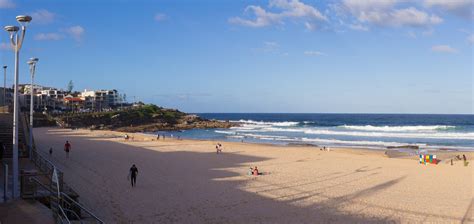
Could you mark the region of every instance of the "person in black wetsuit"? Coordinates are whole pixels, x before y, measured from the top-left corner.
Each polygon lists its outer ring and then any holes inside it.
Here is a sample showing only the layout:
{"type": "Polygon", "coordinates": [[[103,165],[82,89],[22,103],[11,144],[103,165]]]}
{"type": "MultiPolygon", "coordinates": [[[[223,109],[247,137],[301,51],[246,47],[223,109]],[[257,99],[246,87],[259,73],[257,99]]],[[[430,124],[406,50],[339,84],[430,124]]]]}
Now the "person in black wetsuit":
{"type": "Polygon", "coordinates": [[[135,165],[134,163],[130,169],[130,178],[132,186],[132,187],[136,186],[136,179],[138,172],[138,170],[136,166],[135,165]]]}

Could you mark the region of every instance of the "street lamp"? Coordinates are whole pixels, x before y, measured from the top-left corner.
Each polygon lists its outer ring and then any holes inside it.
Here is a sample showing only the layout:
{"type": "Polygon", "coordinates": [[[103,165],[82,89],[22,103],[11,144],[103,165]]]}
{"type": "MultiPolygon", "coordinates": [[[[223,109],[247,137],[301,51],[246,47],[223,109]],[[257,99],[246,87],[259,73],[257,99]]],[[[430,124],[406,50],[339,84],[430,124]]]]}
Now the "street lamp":
{"type": "Polygon", "coordinates": [[[6,106],[6,72],[7,66],[5,65],[3,66],[4,72],[4,80],[3,95],[3,106],[6,106]]]}
{"type": "Polygon", "coordinates": [[[33,116],[34,96],[33,98],[34,90],[34,78],[35,74],[36,64],[39,60],[38,58],[30,58],[30,59],[27,63],[29,64],[30,68],[31,81],[30,96],[30,116],[29,135],[29,156],[31,160],[31,155],[33,147],[33,116]]]}
{"type": "Polygon", "coordinates": [[[17,198],[18,196],[19,183],[18,150],[18,129],[19,107],[18,96],[19,62],[19,52],[22,46],[25,35],[26,30],[26,26],[32,19],[32,17],[24,15],[20,15],[15,18],[20,23],[21,29],[21,34],[17,34],[20,28],[17,26],[5,26],[4,28],[10,35],[10,40],[13,50],[15,54],[15,65],[14,88],[14,103],[13,126],[13,154],[12,158],[13,172],[13,185],[12,194],[13,198],[17,198]]]}

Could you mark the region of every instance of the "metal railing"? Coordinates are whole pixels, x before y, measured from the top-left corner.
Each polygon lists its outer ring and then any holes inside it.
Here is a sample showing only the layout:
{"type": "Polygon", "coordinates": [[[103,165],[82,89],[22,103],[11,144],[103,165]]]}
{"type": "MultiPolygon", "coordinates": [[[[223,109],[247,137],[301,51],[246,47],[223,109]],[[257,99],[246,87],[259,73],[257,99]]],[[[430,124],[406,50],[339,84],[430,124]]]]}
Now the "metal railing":
{"type": "Polygon", "coordinates": [[[95,215],[88,209],[83,205],[78,202],[63,192],[60,192],[59,194],[43,184],[37,179],[33,177],[30,177],[29,180],[39,186],[46,190],[50,193],[49,197],[52,202],[56,202],[55,206],[52,205],[52,208],[55,213],[55,215],[60,223],[71,223],[70,220],[79,220],[82,224],[82,220],[89,218],[96,223],[104,224],[104,222],[95,215]],[[80,215],[85,213],[89,216],[86,217],[80,215]]]}
{"type": "Polygon", "coordinates": [[[68,217],[65,213],[63,208],[62,207],[58,197],[54,197],[53,195],[57,195],[57,192],[52,191],[51,189],[40,182],[40,181],[33,177],[30,177],[28,181],[32,182],[38,186],[39,186],[48,192],[49,192],[49,197],[51,201],[51,208],[57,221],[61,221],[58,223],[68,223],[70,224],[70,221],[68,217]]]}
{"type": "Polygon", "coordinates": [[[80,208],[81,213],[81,215],[83,211],[84,212],[94,219],[97,223],[104,223],[103,221],[96,216],[89,210],[86,208],[81,204],[76,201],[63,192],[61,192],[61,198],[64,202],[68,204],[69,207],[73,207],[73,205],[80,208]]]}
{"type": "Polygon", "coordinates": [[[59,187],[61,191],[64,191],[64,186],[63,177],[64,175],[62,171],[57,168],[55,166],[54,164],[43,156],[36,150],[32,150],[31,159],[31,160],[40,171],[44,173],[49,174],[47,176],[50,182],[52,181],[52,177],[53,171],[55,168],[58,175],[58,181],[59,187]]]}
{"type": "Polygon", "coordinates": [[[9,177],[8,172],[8,164],[4,163],[2,163],[3,169],[3,175],[4,181],[3,179],[4,184],[3,189],[3,202],[6,202],[8,198],[8,181],[9,177]]]}
{"type": "MultiPolygon", "coordinates": [[[[51,186],[53,186],[52,176],[55,169],[58,179],[58,188],[56,192],[42,183],[34,177],[29,177],[28,180],[36,185],[41,187],[49,192],[49,197],[51,202],[57,202],[56,206],[51,205],[51,208],[55,214],[57,222],[64,224],[70,224],[70,218],[71,216],[82,223],[84,218],[79,215],[85,213],[97,223],[103,224],[105,223],[84,206],[63,192],[72,192],[72,189],[68,188],[64,183],[64,175],[62,171],[57,168],[52,162],[44,157],[37,149],[33,137],[32,148],[30,152],[30,159],[35,165],[47,178],[51,186]]],[[[29,128],[24,128],[25,136],[28,134],[28,136],[33,133],[29,133],[29,128]]],[[[36,198],[37,191],[35,190],[33,194],[36,198]]],[[[25,116],[23,120],[24,122],[29,118],[25,116]]],[[[26,123],[22,124],[26,126],[26,123]]]]}
{"type": "Polygon", "coordinates": [[[71,224],[71,223],[61,206],[58,206],[58,209],[60,213],[55,216],[59,218],[58,219],[59,223],[64,224],[64,223],[67,224],[71,224]]]}

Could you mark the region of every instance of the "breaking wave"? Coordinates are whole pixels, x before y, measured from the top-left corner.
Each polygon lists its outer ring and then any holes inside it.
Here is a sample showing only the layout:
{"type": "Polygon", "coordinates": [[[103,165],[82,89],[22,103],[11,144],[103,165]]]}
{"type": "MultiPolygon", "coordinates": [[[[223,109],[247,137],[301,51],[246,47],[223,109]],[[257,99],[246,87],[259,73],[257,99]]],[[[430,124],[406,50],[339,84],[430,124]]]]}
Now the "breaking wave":
{"type": "Polygon", "coordinates": [[[447,130],[451,130],[456,128],[455,126],[437,125],[432,125],[424,126],[420,125],[414,126],[375,126],[369,125],[361,126],[347,125],[343,125],[341,126],[337,126],[339,127],[350,130],[371,131],[393,132],[415,131],[432,131],[447,130]]]}

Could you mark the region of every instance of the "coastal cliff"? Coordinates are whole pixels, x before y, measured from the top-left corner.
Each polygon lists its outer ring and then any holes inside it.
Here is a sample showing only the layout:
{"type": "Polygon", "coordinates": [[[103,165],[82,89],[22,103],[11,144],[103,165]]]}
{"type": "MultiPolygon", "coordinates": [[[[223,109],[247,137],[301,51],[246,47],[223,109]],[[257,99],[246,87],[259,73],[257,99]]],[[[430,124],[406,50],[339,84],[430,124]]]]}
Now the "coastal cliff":
{"type": "Polygon", "coordinates": [[[175,109],[168,109],[149,104],[124,110],[103,112],[77,113],[70,113],[52,117],[58,125],[64,127],[83,128],[96,129],[111,130],[127,132],[145,132],[164,131],[179,130],[196,129],[219,128],[229,128],[238,125],[227,121],[210,120],[202,118],[196,115],[185,113],[175,109]]]}

